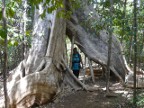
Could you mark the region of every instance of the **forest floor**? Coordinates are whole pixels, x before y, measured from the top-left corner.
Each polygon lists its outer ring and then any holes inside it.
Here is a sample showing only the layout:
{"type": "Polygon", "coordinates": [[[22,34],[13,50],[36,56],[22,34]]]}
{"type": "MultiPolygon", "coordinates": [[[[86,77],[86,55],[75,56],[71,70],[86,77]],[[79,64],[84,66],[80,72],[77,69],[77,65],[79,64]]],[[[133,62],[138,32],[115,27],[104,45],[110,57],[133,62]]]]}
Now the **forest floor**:
{"type": "Polygon", "coordinates": [[[90,79],[85,81],[85,84],[89,86],[90,87],[96,88],[95,90],[91,91],[86,91],[80,90],[78,91],[70,90],[69,87],[65,88],[64,90],[56,100],[54,100],[54,102],[47,104],[49,105],[42,106],[39,108],[132,108],[132,104],[130,104],[130,102],[132,99],[132,93],[133,95],[132,89],[123,87],[121,84],[116,81],[110,81],[110,94],[112,95],[106,95],[106,82],[104,78],[96,78],[96,82],[94,83],[92,83],[92,81],[90,79]]]}

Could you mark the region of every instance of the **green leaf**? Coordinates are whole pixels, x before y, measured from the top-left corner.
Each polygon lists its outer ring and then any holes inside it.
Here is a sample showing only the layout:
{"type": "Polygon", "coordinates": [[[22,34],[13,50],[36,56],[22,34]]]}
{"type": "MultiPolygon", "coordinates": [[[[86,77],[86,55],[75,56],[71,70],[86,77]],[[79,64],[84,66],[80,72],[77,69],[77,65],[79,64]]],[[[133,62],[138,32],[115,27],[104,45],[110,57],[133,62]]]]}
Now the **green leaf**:
{"type": "Polygon", "coordinates": [[[39,16],[43,19],[46,15],[46,10],[44,10],[44,12],[39,16]]]}
{"type": "Polygon", "coordinates": [[[46,3],[49,4],[50,2],[50,0],[46,0],[46,3]]]}
{"type": "Polygon", "coordinates": [[[4,43],[4,38],[3,40],[0,36],[0,45],[2,45],[3,47],[4,43]]]}
{"type": "Polygon", "coordinates": [[[39,8],[38,4],[34,5],[36,6],[36,9],[40,9],[39,8]]]}
{"type": "Polygon", "coordinates": [[[15,41],[14,45],[17,46],[18,46],[18,41],[15,41]]]}
{"type": "Polygon", "coordinates": [[[15,13],[14,9],[10,8],[9,7],[7,14],[8,12],[8,16],[13,17],[14,17],[15,13]]]}
{"type": "Polygon", "coordinates": [[[18,41],[16,40],[9,40],[8,43],[9,46],[18,46],[18,41]]]}
{"type": "Polygon", "coordinates": [[[23,1],[21,0],[15,0],[19,3],[21,3],[23,1]]]}
{"type": "Polygon", "coordinates": [[[26,36],[30,36],[31,31],[29,30],[27,31],[26,32],[26,36]]]}
{"type": "Polygon", "coordinates": [[[0,38],[1,36],[4,40],[7,36],[6,30],[2,29],[0,29],[0,38]]]}
{"type": "Polygon", "coordinates": [[[49,7],[48,9],[47,7],[47,12],[50,13],[52,13],[53,9],[53,7],[49,7]]]}

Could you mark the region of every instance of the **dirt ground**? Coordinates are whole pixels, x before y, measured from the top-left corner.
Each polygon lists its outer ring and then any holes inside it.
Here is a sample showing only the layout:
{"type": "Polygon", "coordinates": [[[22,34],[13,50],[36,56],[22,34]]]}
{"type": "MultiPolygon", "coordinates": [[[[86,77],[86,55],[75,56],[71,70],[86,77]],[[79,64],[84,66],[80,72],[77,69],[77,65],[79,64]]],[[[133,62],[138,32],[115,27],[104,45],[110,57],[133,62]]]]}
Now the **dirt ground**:
{"type": "Polygon", "coordinates": [[[55,100],[51,103],[47,105],[40,107],[43,108],[132,108],[132,105],[130,103],[130,99],[129,101],[131,94],[132,96],[132,90],[127,88],[125,88],[119,83],[115,81],[111,81],[110,86],[110,94],[112,95],[106,95],[106,88],[105,90],[106,81],[103,79],[97,78],[95,84],[93,84],[91,80],[86,81],[85,84],[90,86],[93,87],[97,88],[96,90],[89,92],[91,91],[85,91],[81,90],[77,91],[70,90],[67,88],[65,88],[65,89],[59,98],[55,100]]]}

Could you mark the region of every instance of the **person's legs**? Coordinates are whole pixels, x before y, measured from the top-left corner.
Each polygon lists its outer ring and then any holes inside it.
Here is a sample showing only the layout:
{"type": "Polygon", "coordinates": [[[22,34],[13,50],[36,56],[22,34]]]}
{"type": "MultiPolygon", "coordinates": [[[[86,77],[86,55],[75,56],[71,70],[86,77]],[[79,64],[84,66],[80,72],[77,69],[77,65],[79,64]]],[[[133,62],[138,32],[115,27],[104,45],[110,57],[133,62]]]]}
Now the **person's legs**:
{"type": "Polygon", "coordinates": [[[73,70],[73,73],[78,79],[79,75],[79,70],[73,70]]]}

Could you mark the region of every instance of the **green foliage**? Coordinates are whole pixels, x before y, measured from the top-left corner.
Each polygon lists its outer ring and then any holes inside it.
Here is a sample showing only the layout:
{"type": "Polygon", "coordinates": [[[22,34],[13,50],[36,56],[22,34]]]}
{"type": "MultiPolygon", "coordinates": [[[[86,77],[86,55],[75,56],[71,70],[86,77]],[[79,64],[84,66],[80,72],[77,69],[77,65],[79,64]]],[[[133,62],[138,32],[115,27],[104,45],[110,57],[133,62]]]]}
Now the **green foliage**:
{"type": "Polygon", "coordinates": [[[7,37],[7,30],[3,29],[2,27],[0,30],[0,37],[4,39],[7,37]]]}
{"type": "Polygon", "coordinates": [[[0,9],[0,20],[2,20],[2,11],[0,9]]]}
{"type": "Polygon", "coordinates": [[[18,41],[14,40],[9,40],[8,43],[9,47],[14,46],[18,46],[18,41]]]}
{"type": "MultiPolygon", "coordinates": [[[[14,63],[15,65],[18,64],[14,62],[18,61],[22,59],[16,60],[14,60],[14,56],[18,56],[22,55],[21,48],[23,44],[24,42],[29,48],[30,46],[31,48],[31,42],[32,26],[31,28],[32,23],[31,18],[33,18],[33,14],[36,6],[37,9],[39,9],[39,4],[43,5],[44,9],[43,12],[40,16],[42,17],[40,18],[45,18],[45,17],[47,13],[51,13],[55,10],[59,9],[58,17],[69,18],[72,12],[72,10],[65,12],[65,8],[63,4],[63,0],[27,0],[28,3],[27,12],[28,17],[27,21],[28,21],[27,25],[27,29],[25,33],[25,37],[23,35],[20,31],[21,25],[23,21],[22,17],[24,9],[23,11],[23,7],[22,0],[7,0],[6,3],[6,8],[7,26],[7,30],[3,30],[2,27],[2,23],[0,23],[0,45],[1,51],[3,50],[4,40],[6,37],[7,35],[8,43],[8,51],[9,57],[8,55],[9,66],[12,66],[12,68],[14,63]],[[25,39],[25,40],[23,43],[24,37],[25,39]]],[[[79,3],[74,0],[70,0],[71,3],[72,1],[72,9],[74,8],[78,8],[79,7],[79,3]]],[[[0,9],[0,20],[2,20],[2,12],[1,8],[0,9]]],[[[0,0],[0,6],[2,8],[2,3],[0,0]]]]}
{"type": "MultiPolygon", "coordinates": [[[[142,108],[144,107],[139,107],[144,105],[144,95],[142,90],[143,89],[137,91],[138,94],[137,97],[137,107],[142,108]]],[[[133,99],[131,99],[130,102],[133,103],[133,99]]],[[[144,80],[144,79],[143,78],[143,80],[144,80]]]]}
{"type": "Polygon", "coordinates": [[[13,8],[8,8],[7,11],[7,16],[12,17],[10,18],[14,17],[15,13],[15,9],[13,8]]]}
{"type": "MultiPolygon", "coordinates": [[[[89,4],[94,7],[94,8],[99,15],[100,18],[94,19],[94,16],[95,14],[91,12],[89,14],[81,23],[87,31],[97,35],[99,35],[99,32],[104,29],[109,30],[110,25],[110,21],[112,21],[113,27],[113,33],[123,42],[124,48],[124,53],[128,55],[125,56],[130,57],[130,55],[129,55],[131,52],[131,59],[133,56],[133,50],[134,46],[133,35],[134,35],[133,30],[134,32],[133,23],[133,1],[127,1],[125,11],[124,9],[125,3],[124,5],[124,0],[113,0],[114,4],[113,5],[113,16],[110,16],[110,4],[109,0],[100,0],[96,2],[95,0],[88,0],[88,4],[86,5],[90,5],[89,4]]],[[[137,38],[138,38],[137,42],[138,46],[137,51],[138,49],[138,55],[139,59],[141,59],[143,58],[144,50],[143,51],[144,36],[144,32],[143,34],[144,28],[144,22],[143,18],[144,14],[144,0],[141,0],[141,3],[138,8],[137,13],[137,18],[138,28],[137,26],[138,31],[137,38]]],[[[83,5],[82,3],[81,7],[83,5]]]]}

